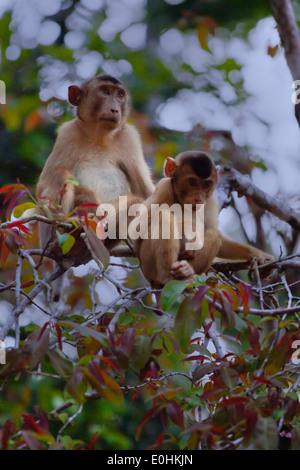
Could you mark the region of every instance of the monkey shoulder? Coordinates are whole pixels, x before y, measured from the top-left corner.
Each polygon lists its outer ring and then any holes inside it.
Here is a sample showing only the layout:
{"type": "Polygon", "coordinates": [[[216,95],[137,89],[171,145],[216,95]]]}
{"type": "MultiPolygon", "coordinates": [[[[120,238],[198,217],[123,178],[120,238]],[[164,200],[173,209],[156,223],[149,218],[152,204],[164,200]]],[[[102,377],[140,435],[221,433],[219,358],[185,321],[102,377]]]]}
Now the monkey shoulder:
{"type": "Polygon", "coordinates": [[[175,202],[174,197],[171,180],[170,178],[162,178],[157,184],[154,192],[148,199],[149,203],[162,204],[164,203],[172,205],[175,202]]]}
{"type": "Polygon", "coordinates": [[[122,150],[126,150],[130,149],[130,153],[135,160],[138,156],[143,158],[143,154],[142,145],[140,134],[134,125],[126,123],[122,129],[122,130],[118,135],[118,139],[116,140],[116,144],[121,146],[122,150]]]}

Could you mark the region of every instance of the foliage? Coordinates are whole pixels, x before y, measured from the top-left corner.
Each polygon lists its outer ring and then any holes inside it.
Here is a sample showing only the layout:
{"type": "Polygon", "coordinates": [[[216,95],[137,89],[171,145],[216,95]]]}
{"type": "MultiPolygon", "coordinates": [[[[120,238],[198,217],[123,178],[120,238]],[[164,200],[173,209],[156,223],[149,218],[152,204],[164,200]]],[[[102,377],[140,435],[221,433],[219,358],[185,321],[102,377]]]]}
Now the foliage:
{"type": "MultiPolygon", "coordinates": [[[[153,302],[150,288],[117,284],[121,298],[133,301],[128,307],[118,304],[118,299],[108,308],[99,307],[96,301],[86,309],[76,305],[77,299],[71,295],[66,304],[71,306],[71,311],[56,317],[50,300],[44,307],[34,304],[48,318],[39,326],[32,322],[24,326],[16,325],[16,347],[6,350],[6,363],[0,368],[1,392],[1,449],[129,449],[138,448],[167,449],[274,449],[290,447],[299,449],[298,349],[300,329],[291,303],[281,310],[267,308],[268,300],[276,296],[283,301],[277,282],[257,290],[255,282],[249,284],[236,278],[232,281],[216,273],[204,280],[199,277],[196,282],[188,284],[172,280],[161,292],[161,310],[153,302]],[[263,308],[255,308],[256,298],[264,297],[263,308]]],[[[19,259],[28,258],[34,280],[28,282],[27,272],[13,283],[1,286],[2,291],[15,290],[17,303],[12,315],[21,315],[19,294],[33,301],[33,286],[49,287],[46,276],[42,282],[38,275],[38,265],[33,262],[30,250],[19,250],[19,259]]],[[[7,240],[12,235],[18,244],[31,234],[24,224],[25,219],[2,225],[2,263],[7,262],[10,246],[7,240]]],[[[19,184],[4,188],[10,213],[24,186],[19,184]]],[[[93,288],[105,272],[94,274],[93,288]]],[[[29,206],[27,202],[14,208],[15,213],[29,206]]],[[[89,294],[83,290],[79,298],[89,300],[89,294]]]]}

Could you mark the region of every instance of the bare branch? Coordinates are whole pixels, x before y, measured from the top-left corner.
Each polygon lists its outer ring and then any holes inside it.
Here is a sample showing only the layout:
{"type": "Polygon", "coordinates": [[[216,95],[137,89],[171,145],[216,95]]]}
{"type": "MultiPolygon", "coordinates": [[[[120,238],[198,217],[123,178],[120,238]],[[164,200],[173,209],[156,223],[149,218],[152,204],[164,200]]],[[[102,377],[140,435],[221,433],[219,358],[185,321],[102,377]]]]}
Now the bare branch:
{"type": "Polygon", "coordinates": [[[218,189],[218,200],[220,209],[227,206],[230,202],[230,195],[232,191],[237,191],[239,196],[248,196],[260,207],[267,210],[275,215],[280,219],[290,224],[295,230],[300,230],[300,213],[291,208],[285,201],[279,201],[278,199],[271,196],[266,193],[253,184],[248,176],[245,176],[233,168],[224,167],[219,178],[218,189]]]}
{"type": "MultiPolygon", "coordinates": [[[[300,36],[294,14],[292,5],[290,0],[270,0],[271,7],[274,18],[277,24],[279,33],[284,50],[287,63],[294,80],[300,80],[300,36]]],[[[300,107],[296,103],[295,108],[295,115],[300,127],[300,107]]]]}
{"type": "Polygon", "coordinates": [[[33,288],[26,298],[25,298],[15,307],[4,325],[0,330],[0,340],[4,340],[8,333],[10,329],[14,324],[20,315],[31,302],[43,289],[45,285],[50,283],[61,276],[66,270],[64,267],[58,266],[54,272],[46,276],[43,281],[39,281],[37,285],[33,288]]]}

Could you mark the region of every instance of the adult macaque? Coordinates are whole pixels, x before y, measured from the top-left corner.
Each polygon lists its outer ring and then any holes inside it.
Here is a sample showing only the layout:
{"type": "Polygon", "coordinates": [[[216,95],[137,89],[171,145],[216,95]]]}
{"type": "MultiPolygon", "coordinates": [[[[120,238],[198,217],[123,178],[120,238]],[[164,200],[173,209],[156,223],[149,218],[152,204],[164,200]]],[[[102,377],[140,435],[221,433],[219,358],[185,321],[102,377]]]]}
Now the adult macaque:
{"type": "MultiPolygon", "coordinates": [[[[195,273],[199,274],[207,272],[213,260],[217,256],[221,258],[235,260],[251,260],[256,257],[260,265],[274,258],[250,245],[234,242],[224,237],[218,229],[218,207],[212,196],[218,179],[217,171],[210,157],[202,151],[188,151],[180,154],[174,159],[168,158],[165,165],[165,177],[158,184],[155,191],[145,202],[148,209],[149,219],[149,228],[151,224],[151,214],[149,210],[152,204],[166,204],[167,208],[163,209],[160,224],[163,219],[168,219],[171,227],[171,239],[138,239],[135,248],[141,264],[141,268],[146,278],[156,287],[160,287],[173,279],[192,279],[195,273]],[[183,224],[182,220],[177,220],[173,211],[169,210],[176,202],[183,209],[185,204],[191,204],[192,210],[196,212],[197,204],[204,204],[204,242],[202,248],[195,250],[185,250],[184,240],[175,239],[176,225],[183,224]]],[[[160,229],[159,225],[156,229],[160,229]]]]}
{"type": "MultiPolygon", "coordinates": [[[[120,195],[129,195],[128,205],[146,198],[154,191],[154,186],[151,180],[150,172],[144,158],[140,136],[135,127],[127,122],[130,111],[130,96],[127,90],[120,81],[108,75],[102,75],[86,82],[81,87],[75,86],[69,86],[69,100],[71,104],[77,107],[77,115],[72,121],[65,123],[59,128],[57,138],[52,152],[48,158],[39,179],[37,187],[37,195],[52,201],[60,205],[64,214],[69,214],[76,206],[86,203],[98,204],[117,201],[120,195]],[[75,178],[81,186],[75,186],[69,178],[75,178]]],[[[46,224],[40,224],[40,241],[42,248],[55,239],[52,227],[46,224]]]]}

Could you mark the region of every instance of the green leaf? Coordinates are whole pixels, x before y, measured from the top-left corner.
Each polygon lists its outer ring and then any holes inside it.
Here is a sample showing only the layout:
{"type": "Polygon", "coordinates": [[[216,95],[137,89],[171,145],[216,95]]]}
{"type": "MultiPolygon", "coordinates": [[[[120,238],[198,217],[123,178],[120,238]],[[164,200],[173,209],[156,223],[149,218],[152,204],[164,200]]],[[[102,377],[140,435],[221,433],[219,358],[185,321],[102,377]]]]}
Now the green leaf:
{"type": "Polygon", "coordinates": [[[202,310],[200,309],[194,310],[192,306],[193,306],[193,297],[189,296],[184,299],[180,305],[178,312],[175,319],[174,330],[174,334],[177,341],[180,346],[181,350],[186,353],[189,345],[191,337],[196,329],[200,325],[200,321],[202,316],[202,310]]]}
{"type": "Polygon", "coordinates": [[[152,345],[151,340],[153,339],[149,336],[145,335],[138,335],[140,336],[136,336],[132,353],[133,363],[136,368],[141,369],[143,368],[149,358],[152,351],[152,345]]]}
{"type": "Polygon", "coordinates": [[[175,280],[170,282],[163,288],[161,296],[161,306],[164,311],[169,311],[172,306],[185,289],[186,288],[186,284],[181,281],[177,281],[175,280]]]}
{"type": "Polygon", "coordinates": [[[13,212],[13,216],[16,218],[20,218],[25,211],[29,209],[32,209],[36,207],[34,203],[30,202],[26,202],[26,203],[21,204],[15,207],[13,212]]]}
{"type": "Polygon", "coordinates": [[[65,254],[69,252],[73,246],[75,242],[75,238],[73,235],[66,233],[61,234],[60,232],[56,231],[57,239],[58,239],[58,243],[62,250],[63,254],[65,254]]]}
{"type": "Polygon", "coordinates": [[[106,335],[86,326],[81,325],[73,322],[71,321],[62,321],[64,322],[59,322],[59,325],[64,326],[68,326],[74,328],[84,336],[88,337],[92,337],[98,341],[98,342],[104,346],[108,346],[110,344],[106,335]]]}
{"type": "Polygon", "coordinates": [[[75,177],[70,177],[66,179],[66,181],[71,183],[77,186],[79,186],[80,183],[78,181],[75,177]]]}

